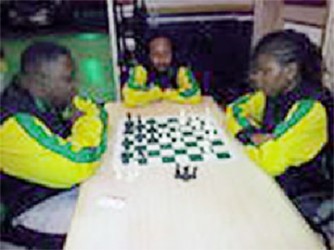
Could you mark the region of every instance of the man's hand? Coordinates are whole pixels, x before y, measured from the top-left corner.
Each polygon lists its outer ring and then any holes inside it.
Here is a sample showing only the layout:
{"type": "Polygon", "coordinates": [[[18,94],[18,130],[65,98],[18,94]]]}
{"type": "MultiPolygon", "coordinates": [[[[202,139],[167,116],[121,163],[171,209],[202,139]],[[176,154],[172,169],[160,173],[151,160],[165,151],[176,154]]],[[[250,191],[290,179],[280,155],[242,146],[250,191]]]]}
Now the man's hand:
{"type": "Polygon", "coordinates": [[[75,109],[72,114],[70,118],[70,120],[72,123],[73,124],[77,119],[83,115],[83,112],[79,111],[80,110],[75,109]]]}
{"type": "Polygon", "coordinates": [[[257,133],[257,134],[252,135],[251,137],[251,141],[257,146],[270,140],[274,138],[274,135],[270,134],[257,133]]]}
{"type": "Polygon", "coordinates": [[[72,124],[81,116],[83,115],[83,112],[79,110],[72,104],[70,104],[64,111],[62,114],[63,118],[63,119],[71,121],[72,124]]]}

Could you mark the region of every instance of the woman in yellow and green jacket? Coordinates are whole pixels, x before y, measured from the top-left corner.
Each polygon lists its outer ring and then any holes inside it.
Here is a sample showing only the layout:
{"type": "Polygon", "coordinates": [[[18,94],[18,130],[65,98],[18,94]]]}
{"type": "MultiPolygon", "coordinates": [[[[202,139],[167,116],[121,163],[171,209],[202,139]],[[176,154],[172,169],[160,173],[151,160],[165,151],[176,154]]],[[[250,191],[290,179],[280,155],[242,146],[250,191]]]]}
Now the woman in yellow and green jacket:
{"type": "MultiPolygon", "coordinates": [[[[327,239],[327,245],[334,233],[326,223],[319,223],[318,210],[322,203],[332,199],[333,161],[332,155],[333,145],[333,98],[329,91],[321,86],[321,56],[316,48],[305,35],[289,30],[269,34],[263,38],[255,48],[253,53],[251,74],[250,78],[253,82],[256,90],[230,104],[227,109],[227,126],[230,132],[244,144],[246,152],[255,163],[267,173],[275,178],[312,226],[327,239]]],[[[333,215],[333,210],[328,213],[333,215]]]]}

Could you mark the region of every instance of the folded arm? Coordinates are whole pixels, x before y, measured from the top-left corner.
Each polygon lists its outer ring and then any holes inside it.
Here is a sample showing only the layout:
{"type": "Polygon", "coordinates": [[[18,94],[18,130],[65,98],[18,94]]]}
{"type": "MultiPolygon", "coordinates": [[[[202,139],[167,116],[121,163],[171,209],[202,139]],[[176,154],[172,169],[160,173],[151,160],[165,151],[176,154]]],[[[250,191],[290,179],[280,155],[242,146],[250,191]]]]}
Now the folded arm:
{"type": "Polygon", "coordinates": [[[53,188],[66,188],[81,182],[92,175],[99,165],[99,161],[106,148],[106,143],[107,115],[105,111],[99,108],[92,102],[76,98],[74,102],[76,107],[83,113],[74,123],[71,131],[71,135],[67,138],[63,138],[53,133],[41,120],[26,113],[19,113],[7,119],[0,128],[0,149],[1,157],[0,162],[1,170],[10,175],[53,188]]]}

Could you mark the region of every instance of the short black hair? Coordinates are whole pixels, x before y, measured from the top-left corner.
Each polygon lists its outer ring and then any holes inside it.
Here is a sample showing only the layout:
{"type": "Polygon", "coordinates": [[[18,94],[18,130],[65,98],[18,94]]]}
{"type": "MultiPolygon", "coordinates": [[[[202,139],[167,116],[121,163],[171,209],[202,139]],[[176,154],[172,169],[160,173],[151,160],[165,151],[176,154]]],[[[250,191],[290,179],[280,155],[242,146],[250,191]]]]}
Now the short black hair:
{"type": "Polygon", "coordinates": [[[259,55],[264,54],[268,54],[274,56],[281,65],[285,65],[289,63],[296,63],[298,66],[298,76],[301,81],[306,81],[312,84],[321,85],[322,83],[322,57],[320,49],[304,34],[293,30],[284,30],[271,33],[265,36],[259,41],[254,50],[252,56],[252,62],[256,61],[259,55]]]}
{"type": "Polygon", "coordinates": [[[48,42],[35,42],[26,48],[21,57],[21,73],[26,74],[32,73],[40,71],[43,64],[52,62],[61,56],[64,55],[68,56],[72,58],[70,51],[65,47],[52,42],[48,42]]]}

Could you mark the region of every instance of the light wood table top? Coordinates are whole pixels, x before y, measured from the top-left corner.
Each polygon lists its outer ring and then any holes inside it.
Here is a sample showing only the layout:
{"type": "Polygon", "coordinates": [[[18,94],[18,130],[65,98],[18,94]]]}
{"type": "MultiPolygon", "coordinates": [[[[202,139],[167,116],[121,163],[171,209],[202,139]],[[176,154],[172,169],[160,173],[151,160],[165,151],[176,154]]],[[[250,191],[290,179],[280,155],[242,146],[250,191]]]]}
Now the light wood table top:
{"type": "MultiPolygon", "coordinates": [[[[272,178],[264,173],[245,156],[240,145],[232,137],[227,138],[235,157],[229,161],[222,161],[199,168],[196,180],[185,182],[174,178],[175,168],[167,167],[142,167],[135,178],[116,178],[112,158],[118,121],[128,110],[118,103],[108,106],[111,127],[109,145],[100,169],[97,174],[81,186],[79,199],[65,246],[65,250],[109,250],[134,249],[138,250],[163,249],[238,249],[289,250],[324,249],[320,241],[312,231],[272,178]]],[[[144,108],[130,109],[131,113],[146,116],[167,115],[177,115],[182,108],[188,113],[200,114],[208,107],[217,120],[224,124],[224,114],[210,98],[205,98],[201,104],[192,106],[164,103],[156,103],[144,108]]]]}

